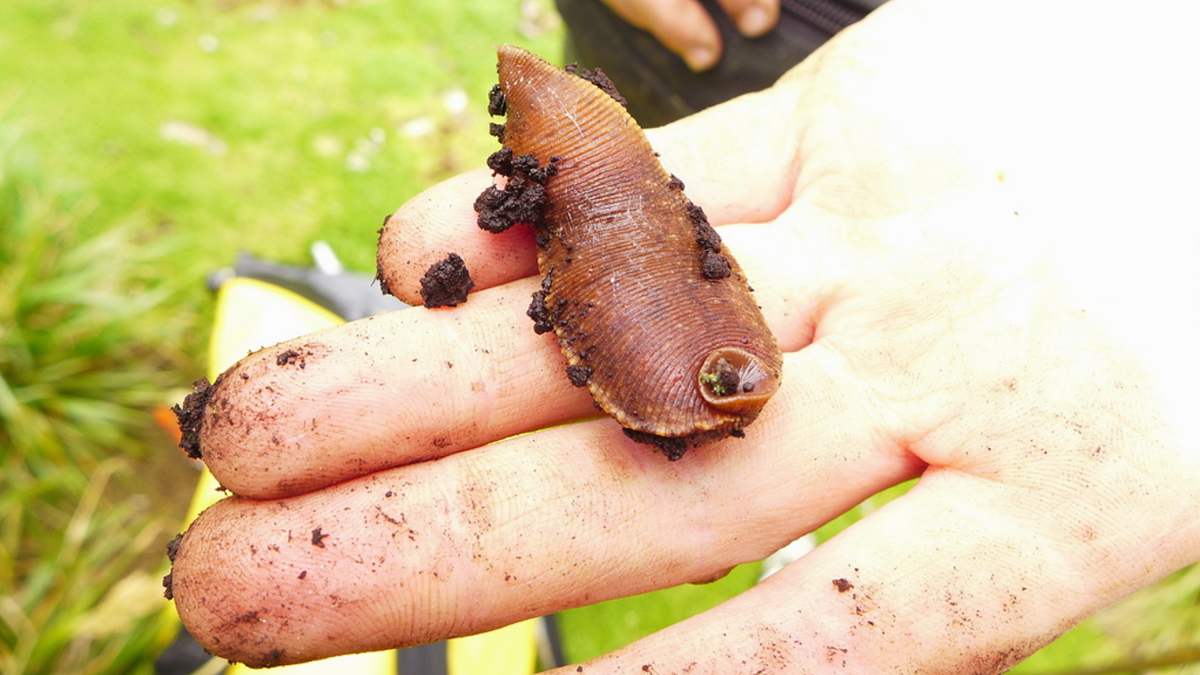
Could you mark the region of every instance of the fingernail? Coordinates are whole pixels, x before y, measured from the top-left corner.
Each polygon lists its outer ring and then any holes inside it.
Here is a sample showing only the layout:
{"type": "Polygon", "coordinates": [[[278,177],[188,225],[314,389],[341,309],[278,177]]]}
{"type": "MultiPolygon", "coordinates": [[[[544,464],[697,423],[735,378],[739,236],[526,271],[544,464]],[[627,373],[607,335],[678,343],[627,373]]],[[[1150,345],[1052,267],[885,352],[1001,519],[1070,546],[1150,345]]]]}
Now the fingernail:
{"type": "Polygon", "coordinates": [[[737,18],[737,24],[740,32],[747,37],[758,37],[770,31],[773,27],[772,16],[766,9],[757,5],[752,5],[742,12],[737,18]]]}
{"type": "Polygon", "coordinates": [[[715,66],[718,58],[716,50],[712,47],[707,45],[700,45],[688,49],[684,55],[684,59],[691,70],[698,72],[710,69],[715,66]]]}

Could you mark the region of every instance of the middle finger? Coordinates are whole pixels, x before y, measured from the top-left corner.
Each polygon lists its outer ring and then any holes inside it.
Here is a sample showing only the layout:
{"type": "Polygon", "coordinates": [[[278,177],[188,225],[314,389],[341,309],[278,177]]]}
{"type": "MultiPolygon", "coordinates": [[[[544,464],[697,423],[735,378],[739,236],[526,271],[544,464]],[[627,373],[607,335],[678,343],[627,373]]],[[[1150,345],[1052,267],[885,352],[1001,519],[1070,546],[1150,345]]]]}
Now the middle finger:
{"type": "Polygon", "coordinates": [[[301,493],[384,469],[452,454],[514,434],[582,417],[595,412],[587,393],[572,386],[563,372],[562,358],[551,335],[535,335],[524,312],[537,281],[530,278],[478,293],[469,304],[450,310],[408,309],[350,323],[267,348],[243,359],[217,379],[206,400],[191,404],[205,413],[199,435],[203,460],[223,486],[238,495],[266,499],[301,493]]]}

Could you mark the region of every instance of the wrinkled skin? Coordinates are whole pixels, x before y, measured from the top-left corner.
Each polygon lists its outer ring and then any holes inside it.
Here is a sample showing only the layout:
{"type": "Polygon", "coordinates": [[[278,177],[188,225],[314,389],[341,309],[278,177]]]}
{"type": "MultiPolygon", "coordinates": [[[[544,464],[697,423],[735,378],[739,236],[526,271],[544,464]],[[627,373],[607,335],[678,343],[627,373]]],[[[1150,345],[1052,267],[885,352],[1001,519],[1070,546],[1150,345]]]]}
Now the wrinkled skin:
{"type": "Polygon", "coordinates": [[[896,0],[831,43],[774,87],[655,131],[650,139],[742,263],[785,354],[784,384],[745,439],[722,440],[672,463],[625,438],[609,418],[555,427],[595,415],[587,393],[570,386],[552,336],[535,336],[523,311],[537,285],[532,235],[515,229],[497,237],[476,229],[470,203],[491,178],[482,170],[438,185],[400,209],[380,247],[396,293],[415,295],[423,268],[452,249],[464,257],[481,290],[455,310],[408,310],[309,336],[305,369],[277,365],[278,347],[248,357],[228,376],[201,438],[207,463],[236,495],[205,512],[184,537],[174,568],[174,592],[183,621],[201,642],[220,655],[259,665],[441,639],[599,600],[716,576],[736,564],[761,558],[885,487],[920,476],[912,490],[737,599],[584,666],[584,673],[866,673],[993,673],[1002,671],[1088,614],[1200,557],[1200,431],[1197,420],[1200,342],[1196,109],[1186,70],[1199,59],[1185,19],[1151,27],[1073,7],[896,0]],[[1112,33],[1143,41],[1118,54],[1105,39],[1112,33]]]}

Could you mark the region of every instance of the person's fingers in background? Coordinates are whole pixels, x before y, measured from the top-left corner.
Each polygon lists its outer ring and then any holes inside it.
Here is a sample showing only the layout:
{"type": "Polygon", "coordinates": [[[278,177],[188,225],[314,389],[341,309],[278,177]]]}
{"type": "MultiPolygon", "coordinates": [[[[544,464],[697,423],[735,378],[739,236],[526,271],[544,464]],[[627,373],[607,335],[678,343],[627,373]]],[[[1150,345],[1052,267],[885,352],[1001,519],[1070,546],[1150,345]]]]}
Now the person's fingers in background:
{"type": "MultiPolygon", "coordinates": [[[[670,50],[679,56],[696,72],[711,69],[720,59],[723,47],[719,31],[708,11],[698,0],[605,0],[611,9],[633,26],[648,31],[670,50]]],[[[779,0],[721,0],[720,4],[742,34],[749,38],[761,36],[773,28],[778,18],[779,0]]]]}
{"type": "Polygon", "coordinates": [[[662,126],[735,97],[770,87],[779,77],[841,31],[868,15],[884,0],[768,0],[764,2],[745,0],[618,0],[556,0],[556,5],[566,27],[564,59],[589,69],[600,68],[619,85],[630,112],[644,128],[662,126]]]}

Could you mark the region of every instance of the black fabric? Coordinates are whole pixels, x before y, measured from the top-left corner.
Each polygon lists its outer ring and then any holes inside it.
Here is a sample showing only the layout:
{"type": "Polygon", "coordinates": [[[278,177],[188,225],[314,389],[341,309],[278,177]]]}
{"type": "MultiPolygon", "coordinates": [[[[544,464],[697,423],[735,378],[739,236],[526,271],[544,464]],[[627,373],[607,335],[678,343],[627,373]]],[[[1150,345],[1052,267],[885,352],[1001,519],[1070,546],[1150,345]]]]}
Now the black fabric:
{"type": "Polygon", "coordinates": [[[544,644],[539,644],[539,655],[538,664],[541,669],[546,670],[566,665],[568,662],[565,655],[558,626],[557,615],[552,614],[542,617],[542,626],[545,632],[544,639],[544,644]]]}
{"type": "Polygon", "coordinates": [[[154,672],[158,675],[189,675],[203,666],[212,658],[196,640],[181,626],[172,642],[157,658],[154,665],[154,672]]]}
{"type": "Polygon", "coordinates": [[[445,675],[449,672],[448,667],[448,649],[446,641],[397,650],[397,669],[398,675],[445,675]]]}
{"type": "MultiPolygon", "coordinates": [[[[172,642],[156,659],[154,672],[158,675],[189,675],[204,666],[212,657],[192,637],[182,626],[172,642]]],[[[396,654],[398,675],[448,675],[447,643],[442,642],[397,650],[396,654]]]]}
{"type": "Polygon", "coordinates": [[[781,0],[780,20],[775,29],[760,38],[750,39],[741,36],[715,0],[701,0],[720,29],[724,48],[720,63],[710,71],[694,74],[680,58],[665,48],[651,34],[630,26],[599,0],[557,0],[557,5],[567,27],[566,60],[590,69],[599,67],[612,79],[628,102],[628,109],[644,128],[660,126],[739,95],[766,88],[847,25],[858,21],[884,0],[781,0]]]}

